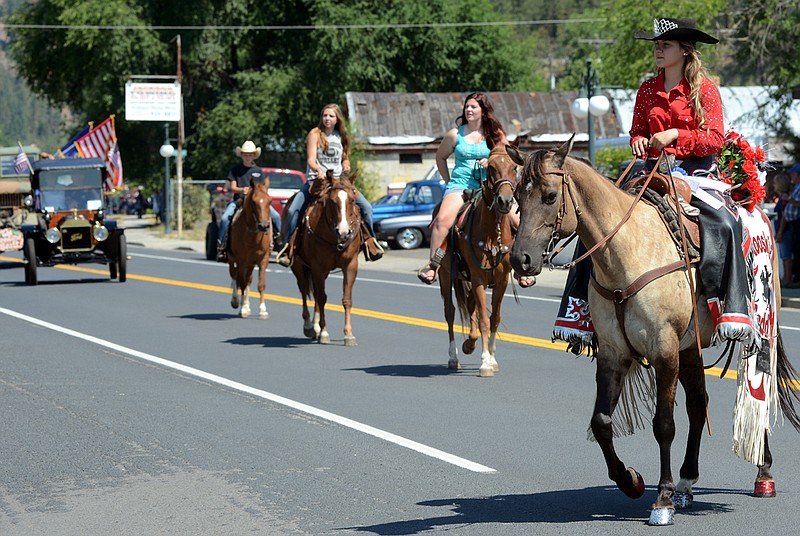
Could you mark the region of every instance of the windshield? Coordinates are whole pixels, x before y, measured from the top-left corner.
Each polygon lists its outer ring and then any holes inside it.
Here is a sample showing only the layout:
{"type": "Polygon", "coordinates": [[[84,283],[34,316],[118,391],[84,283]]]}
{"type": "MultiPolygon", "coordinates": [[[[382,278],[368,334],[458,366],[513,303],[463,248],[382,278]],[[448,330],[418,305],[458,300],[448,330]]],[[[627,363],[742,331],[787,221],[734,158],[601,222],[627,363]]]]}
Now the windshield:
{"type": "Polygon", "coordinates": [[[75,209],[82,210],[98,210],[102,208],[103,201],[102,192],[102,173],[97,169],[82,169],[78,170],[64,170],[42,171],[39,176],[39,182],[42,206],[49,212],[62,211],[75,209]]]}
{"type": "Polygon", "coordinates": [[[402,204],[430,204],[439,202],[442,196],[440,187],[433,188],[427,184],[418,185],[413,183],[407,185],[401,194],[397,203],[402,204]]]}
{"type": "Polygon", "coordinates": [[[300,176],[294,174],[282,173],[267,173],[270,182],[269,187],[271,189],[299,189],[303,187],[303,182],[300,176]]]}

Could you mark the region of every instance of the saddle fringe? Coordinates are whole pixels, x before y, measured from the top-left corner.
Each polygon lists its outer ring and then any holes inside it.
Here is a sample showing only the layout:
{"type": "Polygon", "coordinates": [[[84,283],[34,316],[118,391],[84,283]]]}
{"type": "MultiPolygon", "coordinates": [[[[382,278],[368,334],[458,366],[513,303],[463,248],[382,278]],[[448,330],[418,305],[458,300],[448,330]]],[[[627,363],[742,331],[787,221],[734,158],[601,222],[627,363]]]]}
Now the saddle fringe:
{"type": "MultiPolygon", "coordinates": [[[[612,417],[612,429],[614,438],[633,435],[636,429],[644,430],[655,414],[655,407],[656,387],[655,374],[652,367],[643,367],[638,361],[634,361],[625,377],[619,401],[612,417]],[[644,412],[650,416],[645,420],[644,412]]],[[[586,435],[589,441],[596,442],[590,426],[586,435]]]]}

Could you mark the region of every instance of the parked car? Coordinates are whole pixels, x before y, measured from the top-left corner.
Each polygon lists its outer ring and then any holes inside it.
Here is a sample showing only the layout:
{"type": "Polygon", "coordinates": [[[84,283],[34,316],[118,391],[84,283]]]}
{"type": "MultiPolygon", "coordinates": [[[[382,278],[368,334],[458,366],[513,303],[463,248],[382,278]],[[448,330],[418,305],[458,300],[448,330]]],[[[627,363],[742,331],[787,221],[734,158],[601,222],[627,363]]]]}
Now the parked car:
{"type": "Polygon", "coordinates": [[[127,247],[124,229],[118,228],[116,220],[107,218],[104,204],[103,189],[106,178],[106,164],[101,158],[41,160],[32,163],[31,187],[34,193],[30,203],[36,217],[36,224],[28,223],[20,226],[24,236],[25,280],[28,285],[38,284],[37,266],[53,266],[59,264],[99,263],[108,265],[110,278],[126,282],[127,264],[127,247]]]}
{"type": "Polygon", "coordinates": [[[298,170],[279,168],[270,168],[264,167],[263,172],[270,179],[269,189],[269,193],[272,199],[272,205],[281,215],[290,197],[300,190],[307,181],[305,174],[298,170]]]}
{"type": "Polygon", "coordinates": [[[406,249],[415,249],[427,244],[430,242],[431,230],[430,226],[432,219],[432,213],[426,213],[422,214],[418,214],[385,218],[374,224],[374,230],[379,241],[386,242],[391,248],[406,249]]]}
{"type": "Polygon", "coordinates": [[[396,203],[388,204],[373,204],[373,222],[378,222],[386,218],[404,215],[426,214],[430,215],[436,205],[442,200],[445,188],[445,183],[441,178],[429,180],[421,180],[408,182],[396,203]]]}

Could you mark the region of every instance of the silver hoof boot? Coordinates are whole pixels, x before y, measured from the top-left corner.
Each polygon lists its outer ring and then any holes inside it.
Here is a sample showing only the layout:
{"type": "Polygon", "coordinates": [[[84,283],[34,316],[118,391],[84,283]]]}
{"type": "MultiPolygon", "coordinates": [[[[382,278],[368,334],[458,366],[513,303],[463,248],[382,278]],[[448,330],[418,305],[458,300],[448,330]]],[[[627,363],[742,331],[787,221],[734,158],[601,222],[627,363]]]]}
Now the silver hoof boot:
{"type": "Polygon", "coordinates": [[[673,503],[676,509],[685,509],[691,507],[693,500],[693,495],[690,493],[676,491],[673,496],[673,503]]]}
{"type": "Polygon", "coordinates": [[[653,508],[650,517],[648,521],[648,525],[653,526],[665,526],[673,524],[673,518],[675,510],[673,508],[663,507],[653,508]]]}

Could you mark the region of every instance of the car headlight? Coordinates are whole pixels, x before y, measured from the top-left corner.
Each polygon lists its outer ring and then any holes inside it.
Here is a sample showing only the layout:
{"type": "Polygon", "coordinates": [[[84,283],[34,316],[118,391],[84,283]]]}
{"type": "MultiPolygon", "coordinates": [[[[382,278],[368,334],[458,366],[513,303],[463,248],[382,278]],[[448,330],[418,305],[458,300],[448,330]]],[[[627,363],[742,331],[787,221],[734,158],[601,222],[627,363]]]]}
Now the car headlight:
{"type": "Polygon", "coordinates": [[[51,228],[46,231],[45,236],[47,241],[52,244],[56,244],[60,241],[61,235],[60,231],[56,228],[51,228]]]}
{"type": "Polygon", "coordinates": [[[107,239],[109,235],[108,229],[102,225],[95,225],[93,228],[93,235],[96,241],[103,241],[107,239]]]}
{"type": "Polygon", "coordinates": [[[25,207],[29,208],[33,206],[33,196],[31,195],[26,195],[24,198],[23,203],[25,207]]]}

